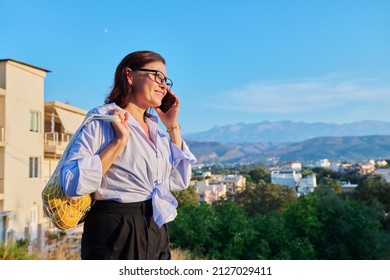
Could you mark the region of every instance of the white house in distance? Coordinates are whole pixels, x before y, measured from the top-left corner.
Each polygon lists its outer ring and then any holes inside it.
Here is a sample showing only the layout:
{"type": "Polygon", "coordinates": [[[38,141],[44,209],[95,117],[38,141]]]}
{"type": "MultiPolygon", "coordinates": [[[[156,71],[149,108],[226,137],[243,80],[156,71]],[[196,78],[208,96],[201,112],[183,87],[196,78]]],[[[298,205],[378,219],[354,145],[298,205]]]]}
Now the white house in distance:
{"type": "Polygon", "coordinates": [[[390,168],[380,168],[382,169],[377,169],[375,170],[375,174],[380,175],[386,182],[390,182],[390,168]]]}
{"type": "Polygon", "coordinates": [[[310,175],[308,175],[300,179],[300,180],[297,186],[297,191],[298,195],[306,194],[314,191],[314,190],[317,185],[316,175],[314,174],[310,175]]]}
{"type": "Polygon", "coordinates": [[[291,162],[284,165],[280,168],[276,170],[271,170],[271,183],[283,186],[287,186],[296,190],[297,195],[306,194],[310,192],[314,191],[314,189],[317,185],[316,175],[314,174],[303,177],[301,173],[302,167],[301,163],[291,162]]]}
{"type": "Polygon", "coordinates": [[[314,165],[315,167],[330,168],[332,163],[327,159],[321,159],[317,161],[316,161],[314,165]]]}
{"type": "Polygon", "coordinates": [[[53,228],[49,220],[43,213],[41,193],[43,188],[57,165],[60,157],[70,138],[81,123],[87,112],[78,108],[59,102],[44,102],[44,79],[49,71],[41,68],[11,59],[2,59],[0,63],[0,241],[14,241],[18,239],[27,239],[34,247],[42,248],[43,235],[47,229],[53,228]]]}
{"type": "Polygon", "coordinates": [[[299,172],[295,170],[274,170],[272,171],[271,172],[271,182],[274,184],[291,187],[296,187],[299,183],[302,178],[302,174],[299,172]]]}
{"type": "Polygon", "coordinates": [[[301,172],[302,168],[302,164],[297,162],[290,162],[286,164],[285,164],[279,168],[271,171],[271,182],[274,184],[282,185],[292,187],[296,187],[299,183],[302,178],[301,172]]]}

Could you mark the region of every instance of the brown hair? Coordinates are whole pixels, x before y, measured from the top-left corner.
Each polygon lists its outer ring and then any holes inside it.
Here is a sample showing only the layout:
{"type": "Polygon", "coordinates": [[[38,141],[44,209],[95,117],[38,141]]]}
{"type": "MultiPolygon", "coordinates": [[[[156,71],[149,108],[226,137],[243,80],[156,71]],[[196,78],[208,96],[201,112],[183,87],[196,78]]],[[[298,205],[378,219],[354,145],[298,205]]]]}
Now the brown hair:
{"type": "Polygon", "coordinates": [[[124,57],[117,67],[116,70],[114,80],[114,84],[111,91],[105,99],[105,104],[113,102],[117,105],[122,108],[126,107],[130,101],[132,97],[132,86],[128,83],[126,71],[126,68],[134,69],[135,68],[142,68],[147,64],[153,62],[159,61],[165,64],[165,60],[162,56],[157,53],[150,51],[138,51],[131,53],[124,57]]]}

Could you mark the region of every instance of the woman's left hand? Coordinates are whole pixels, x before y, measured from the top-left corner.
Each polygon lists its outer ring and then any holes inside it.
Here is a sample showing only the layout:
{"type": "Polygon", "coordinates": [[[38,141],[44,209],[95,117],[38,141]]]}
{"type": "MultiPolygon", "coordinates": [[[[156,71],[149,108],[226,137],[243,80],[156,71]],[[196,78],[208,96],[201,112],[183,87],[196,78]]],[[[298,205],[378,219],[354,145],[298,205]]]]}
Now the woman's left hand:
{"type": "Polygon", "coordinates": [[[179,98],[173,93],[175,92],[170,91],[170,92],[176,99],[176,101],[172,106],[166,113],[162,112],[159,108],[155,108],[155,109],[158,114],[160,118],[160,119],[167,129],[168,134],[169,132],[170,140],[177,145],[181,150],[183,147],[183,142],[181,134],[181,130],[178,121],[178,115],[180,104],[179,98]]]}
{"type": "Polygon", "coordinates": [[[161,111],[158,107],[154,108],[158,114],[162,122],[168,129],[170,128],[178,125],[178,116],[180,104],[180,101],[176,94],[171,90],[170,89],[170,93],[176,98],[176,101],[169,110],[165,113],[161,111]]]}

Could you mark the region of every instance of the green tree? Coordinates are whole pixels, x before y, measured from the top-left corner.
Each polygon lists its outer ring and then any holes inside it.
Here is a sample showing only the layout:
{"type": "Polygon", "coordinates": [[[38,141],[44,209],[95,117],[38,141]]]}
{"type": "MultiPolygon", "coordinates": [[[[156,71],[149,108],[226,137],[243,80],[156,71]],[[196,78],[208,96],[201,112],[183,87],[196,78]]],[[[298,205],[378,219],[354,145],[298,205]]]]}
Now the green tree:
{"type": "Polygon", "coordinates": [[[370,176],[365,176],[361,178],[358,182],[358,186],[354,194],[354,197],[359,200],[369,204],[373,202],[373,201],[377,201],[381,203],[384,207],[384,211],[389,214],[390,210],[390,183],[386,182],[381,176],[375,175],[368,175],[370,176]]]}
{"type": "Polygon", "coordinates": [[[207,254],[210,259],[243,259],[247,258],[245,243],[248,237],[247,236],[251,226],[246,212],[235,203],[231,201],[223,201],[221,200],[214,204],[213,209],[216,218],[212,234],[215,242],[214,242],[212,247],[208,248],[207,254]]]}
{"type": "Polygon", "coordinates": [[[320,167],[317,167],[313,168],[313,171],[316,175],[317,180],[318,184],[325,184],[324,179],[332,179],[337,180],[340,178],[340,174],[332,169],[320,167]]]}
{"type": "Polygon", "coordinates": [[[271,211],[277,210],[281,210],[286,204],[296,201],[296,194],[294,189],[289,187],[281,186],[269,183],[261,182],[259,184],[253,187],[248,187],[240,193],[236,194],[235,199],[236,203],[252,216],[259,213],[267,213],[271,211]]]}
{"type": "Polygon", "coordinates": [[[324,177],[326,178],[322,178],[321,183],[317,186],[319,187],[323,187],[328,188],[334,192],[336,193],[340,193],[342,189],[342,188],[341,184],[336,180],[331,178],[324,177]]]}
{"type": "Polygon", "coordinates": [[[178,209],[178,214],[174,221],[168,224],[170,232],[171,242],[173,246],[189,250],[197,258],[203,258],[207,255],[208,249],[214,247],[214,242],[215,242],[213,234],[217,219],[214,211],[212,207],[204,202],[198,205],[186,204],[179,208],[178,209]]]}
{"type": "MultiPolygon", "coordinates": [[[[186,204],[178,209],[179,213],[178,217],[169,225],[172,244],[190,252],[197,258],[218,259],[390,259],[390,234],[384,231],[380,222],[380,217],[384,207],[376,199],[369,203],[359,201],[350,196],[343,196],[335,192],[330,185],[320,185],[313,193],[279,204],[274,201],[280,190],[271,184],[264,184],[261,190],[253,189],[245,200],[241,200],[239,205],[232,201],[220,201],[212,205],[201,203],[200,205],[186,204]],[[252,204],[251,215],[244,211],[245,203],[252,204]],[[259,197],[267,207],[260,211],[261,207],[259,197]]],[[[329,178],[323,182],[333,183],[335,181],[329,178]]]]}
{"type": "Polygon", "coordinates": [[[353,199],[348,199],[344,200],[329,188],[323,187],[319,187],[312,193],[299,199],[296,204],[290,205],[284,212],[290,230],[298,237],[306,237],[315,248],[317,259],[381,259],[387,256],[389,248],[389,235],[384,232],[381,228],[378,215],[378,210],[374,206],[369,207],[353,199]]]}
{"type": "Polygon", "coordinates": [[[238,205],[230,201],[219,201],[213,206],[203,203],[198,206],[187,204],[180,208],[177,218],[169,225],[172,245],[182,249],[189,250],[198,258],[219,259],[237,259],[246,258],[245,244],[250,226],[247,215],[238,205]]]}
{"type": "Polygon", "coordinates": [[[339,179],[340,181],[344,181],[348,182],[348,181],[354,184],[358,184],[359,182],[364,176],[363,176],[359,173],[360,172],[356,170],[353,170],[339,174],[339,179]]]}
{"type": "Polygon", "coordinates": [[[174,197],[176,198],[178,202],[178,206],[181,207],[184,205],[189,204],[197,205],[199,201],[198,194],[196,191],[195,187],[191,186],[186,189],[182,191],[177,192],[173,192],[174,197]]]}
{"type": "Polygon", "coordinates": [[[250,176],[250,181],[255,183],[257,184],[261,182],[270,183],[271,183],[271,177],[269,172],[263,169],[257,168],[259,169],[254,169],[249,171],[248,175],[250,176]]]}
{"type": "Polygon", "coordinates": [[[389,216],[390,208],[390,183],[386,182],[383,178],[377,175],[369,175],[365,176],[362,176],[358,182],[358,186],[355,192],[349,195],[369,206],[378,202],[383,206],[383,210],[380,214],[381,218],[381,222],[384,228],[388,232],[390,232],[390,214],[389,216]]]}

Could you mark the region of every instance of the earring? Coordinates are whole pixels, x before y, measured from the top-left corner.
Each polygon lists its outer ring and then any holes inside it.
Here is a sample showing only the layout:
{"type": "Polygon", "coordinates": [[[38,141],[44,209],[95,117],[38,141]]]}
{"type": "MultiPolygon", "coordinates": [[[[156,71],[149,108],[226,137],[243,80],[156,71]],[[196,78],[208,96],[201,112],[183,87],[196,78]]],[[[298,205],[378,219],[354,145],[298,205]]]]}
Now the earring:
{"type": "Polygon", "coordinates": [[[131,87],[132,83],[132,79],[131,70],[132,69],[128,68],[126,74],[128,81],[128,82],[131,87]]]}

